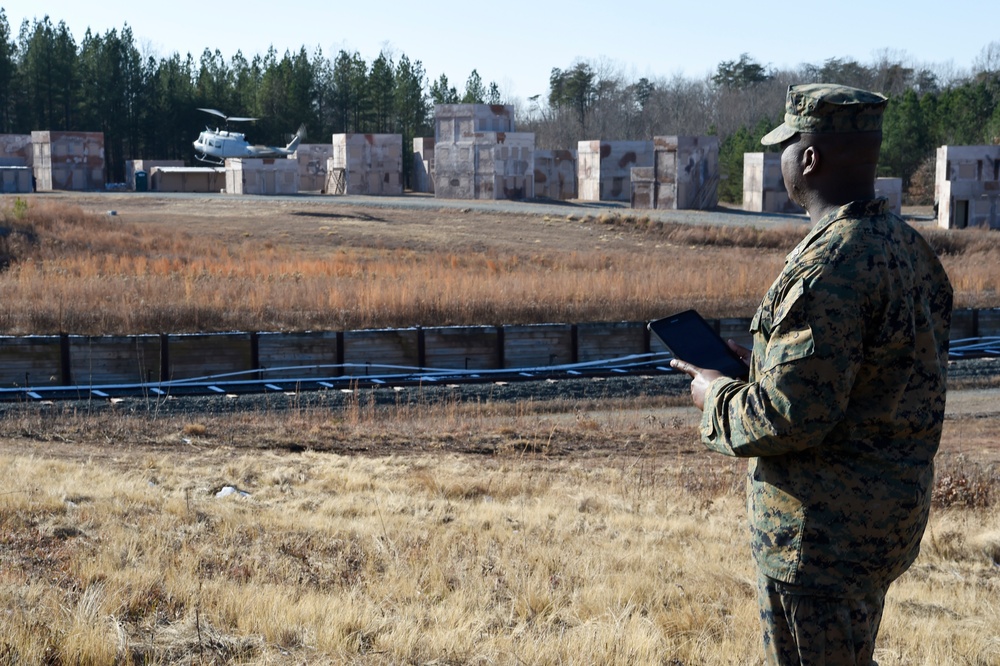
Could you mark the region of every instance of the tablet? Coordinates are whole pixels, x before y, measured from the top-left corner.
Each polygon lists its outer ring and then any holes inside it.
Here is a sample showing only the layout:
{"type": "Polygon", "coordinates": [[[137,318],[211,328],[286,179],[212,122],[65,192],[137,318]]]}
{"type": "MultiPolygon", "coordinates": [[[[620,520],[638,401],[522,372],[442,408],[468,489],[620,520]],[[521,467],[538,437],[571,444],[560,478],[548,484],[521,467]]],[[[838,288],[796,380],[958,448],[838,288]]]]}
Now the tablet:
{"type": "Polygon", "coordinates": [[[749,368],[725,342],[705,319],[696,310],[687,310],[649,323],[648,327],[667,347],[675,357],[701,368],[717,370],[727,376],[744,380],[748,378],[749,368]]]}

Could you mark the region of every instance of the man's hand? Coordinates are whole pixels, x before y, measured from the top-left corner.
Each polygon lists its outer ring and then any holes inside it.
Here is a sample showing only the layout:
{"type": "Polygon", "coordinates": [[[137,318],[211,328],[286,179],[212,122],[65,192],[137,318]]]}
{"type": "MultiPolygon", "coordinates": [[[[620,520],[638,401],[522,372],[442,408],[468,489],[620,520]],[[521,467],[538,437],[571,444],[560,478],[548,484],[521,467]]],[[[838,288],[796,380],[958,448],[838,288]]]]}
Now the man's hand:
{"type": "Polygon", "coordinates": [[[749,366],[752,353],[751,349],[738,344],[733,339],[728,339],[727,344],[745,364],[749,366]]]}
{"type": "MultiPolygon", "coordinates": [[[[704,410],[704,398],[710,384],[716,379],[727,376],[715,370],[701,368],[679,359],[673,359],[670,363],[671,367],[687,374],[692,378],[691,389],[692,401],[699,409],[704,410]]],[[[730,339],[726,342],[745,364],[749,365],[752,354],[751,350],[738,344],[730,339]]]]}
{"type": "Polygon", "coordinates": [[[703,369],[686,362],[679,359],[673,359],[670,363],[671,367],[687,374],[692,378],[691,387],[691,395],[694,405],[700,409],[704,410],[704,401],[705,395],[711,382],[716,379],[725,376],[716,370],[707,369],[703,369]]]}

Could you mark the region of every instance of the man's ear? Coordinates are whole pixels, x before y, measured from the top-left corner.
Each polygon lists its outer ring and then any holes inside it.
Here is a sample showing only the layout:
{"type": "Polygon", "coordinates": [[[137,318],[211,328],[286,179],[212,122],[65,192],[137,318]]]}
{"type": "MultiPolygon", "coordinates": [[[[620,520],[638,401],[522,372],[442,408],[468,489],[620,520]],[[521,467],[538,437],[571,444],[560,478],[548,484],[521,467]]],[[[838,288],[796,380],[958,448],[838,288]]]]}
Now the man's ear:
{"type": "Polygon", "coordinates": [[[821,161],[820,152],[816,146],[810,145],[803,150],[800,156],[802,172],[803,175],[810,175],[814,173],[819,169],[821,161]]]}
{"type": "Polygon", "coordinates": [[[819,149],[815,146],[806,146],[799,158],[801,160],[800,165],[802,168],[802,175],[807,176],[815,173],[820,166],[820,156],[819,149]]]}

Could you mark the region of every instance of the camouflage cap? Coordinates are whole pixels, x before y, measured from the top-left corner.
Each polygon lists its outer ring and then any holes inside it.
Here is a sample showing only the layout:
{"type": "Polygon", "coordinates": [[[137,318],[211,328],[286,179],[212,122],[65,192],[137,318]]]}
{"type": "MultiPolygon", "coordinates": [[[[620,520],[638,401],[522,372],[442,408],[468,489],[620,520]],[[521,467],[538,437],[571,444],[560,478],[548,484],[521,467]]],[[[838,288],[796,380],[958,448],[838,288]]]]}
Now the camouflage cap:
{"type": "Polygon", "coordinates": [[[880,94],[837,84],[816,83],[789,86],[786,99],[786,110],[784,122],[761,139],[763,145],[779,144],[799,133],[836,133],[843,132],[876,131],[881,129],[883,112],[887,103],[887,98],[880,94]]]}

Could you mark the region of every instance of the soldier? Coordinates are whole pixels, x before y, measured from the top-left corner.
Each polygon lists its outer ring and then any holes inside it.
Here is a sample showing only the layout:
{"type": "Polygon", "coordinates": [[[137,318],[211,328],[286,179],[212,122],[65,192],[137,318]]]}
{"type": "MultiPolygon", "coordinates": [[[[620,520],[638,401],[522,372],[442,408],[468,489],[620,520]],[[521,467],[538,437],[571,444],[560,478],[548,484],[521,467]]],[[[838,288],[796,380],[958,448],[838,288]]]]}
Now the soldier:
{"type": "Polygon", "coordinates": [[[731,344],[751,367],[748,381],[735,380],[675,359],[672,366],[690,375],[693,403],[703,410],[699,435],[709,450],[749,458],[747,490],[752,552],[758,569],[758,596],[767,664],[871,665],[887,587],[916,559],[930,508],[934,458],[942,431],[952,288],[937,256],[920,235],[873,196],[885,96],[840,85],[812,84],[789,86],[784,123],[762,138],[763,145],[781,145],[783,178],[790,197],[806,210],[814,227],[787,257],[785,267],[765,296],[752,321],[753,351],[731,344]]]}

